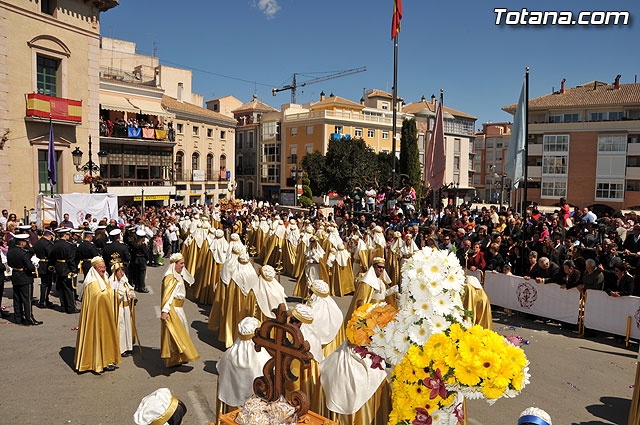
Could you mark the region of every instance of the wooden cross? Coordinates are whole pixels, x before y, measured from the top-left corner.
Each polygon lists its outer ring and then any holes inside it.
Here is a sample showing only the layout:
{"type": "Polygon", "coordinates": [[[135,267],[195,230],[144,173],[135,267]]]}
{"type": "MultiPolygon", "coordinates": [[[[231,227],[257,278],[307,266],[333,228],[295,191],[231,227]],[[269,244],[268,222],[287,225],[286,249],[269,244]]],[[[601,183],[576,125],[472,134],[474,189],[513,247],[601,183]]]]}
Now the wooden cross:
{"type": "MultiPolygon", "coordinates": [[[[256,378],[253,384],[254,393],[267,401],[272,402],[285,395],[285,381],[294,382],[299,378],[291,370],[292,361],[297,359],[300,363],[300,373],[311,366],[312,355],[309,351],[310,347],[297,326],[288,323],[289,314],[284,303],[273,310],[277,318],[263,322],[253,338],[256,351],[260,351],[263,346],[272,357],[266,363],[263,369],[263,376],[256,378]]],[[[307,395],[301,391],[294,391],[287,399],[296,410],[296,414],[300,417],[307,413],[309,406],[307,395]]]]}

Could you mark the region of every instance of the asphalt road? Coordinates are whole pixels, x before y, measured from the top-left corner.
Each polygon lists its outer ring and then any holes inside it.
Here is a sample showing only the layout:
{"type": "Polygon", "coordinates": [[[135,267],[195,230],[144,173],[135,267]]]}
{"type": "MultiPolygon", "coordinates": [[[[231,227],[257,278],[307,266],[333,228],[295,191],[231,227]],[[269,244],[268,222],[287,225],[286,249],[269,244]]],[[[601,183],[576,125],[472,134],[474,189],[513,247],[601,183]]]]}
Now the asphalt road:
{"type": "MultiPolygon", "coordinates": [[[[188,406],[185,425],[203,425],[214,421],[217,382],[216,365],[222,354],[221,346],[215,341],[215,335],[206,328],[210,306],[201,306],[189,301],[185,303],[185,311],[191,326],[190,333],[200,357],[199,361],[177,368],[166,369],[160,358],[160,285],[166,267],[148,268],[147,285],[152,291],[148,294],[140,294],[136,312],[138,332],[142,343],[142,355],[136,347],[134,357],[124,358],[116,371],[96,375],[90,372],[78,375],[73,369],[73,363],[78,315],[68,315],[57,311],[34,308],[34,316],[45,323],[37,327],[18,326],[6,320],[0,320],[0,378],[2,382],[0,400],[0,424],[40,425],[75,424],[123,425],[133,423],[132,417],[142,397],[161,387],[167,387],[188,406]]],[[[494,330],[506,335],[513,333],[528,341],[524,348],[531,363],[531,384],[516,399],[501,399],[491,408],[484,400],[469,402],[469,425],[516,424],[520,412],[530,406],[537,406],[549,412],[555,425],[626,424],[632,391],[638,347],[634,342],[626,349],[623,342],[602,336],[583,338],[557,325],[531,321],[520,315],[494,311],[494,330]]],[[[293,293],[294,281],[283,276],[281,280],[288,294],[293,293]]],[[[11,306],[11,285],[7,284],[2,306],[11,306]]],[[[335,299],[344,312],[349,307],[350,297],[335,299]]]]}

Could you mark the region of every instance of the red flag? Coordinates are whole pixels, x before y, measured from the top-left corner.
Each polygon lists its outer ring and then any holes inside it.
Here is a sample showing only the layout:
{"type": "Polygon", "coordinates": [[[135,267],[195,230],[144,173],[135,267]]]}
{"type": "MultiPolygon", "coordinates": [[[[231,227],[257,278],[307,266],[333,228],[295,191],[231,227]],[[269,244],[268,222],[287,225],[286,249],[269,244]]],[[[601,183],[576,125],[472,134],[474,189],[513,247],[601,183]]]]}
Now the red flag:
{"type": "Polygon", "coordinates": [[[429,184],[433,190],[439,190],[444,184],[445,171],[446,165],[444,131],[443,118],[443,108],[442,95],[436,116],[434,128],[428,148],[427,157],[427,179],[429,184]]]}
{"type": "Polygon", "coordinates": [[[400,31],[400,22],[402,18],[402,0],[394,0],[394,11],[392,21],[392,27],[391,38],[393,39],[397,36],[400,31]]]}

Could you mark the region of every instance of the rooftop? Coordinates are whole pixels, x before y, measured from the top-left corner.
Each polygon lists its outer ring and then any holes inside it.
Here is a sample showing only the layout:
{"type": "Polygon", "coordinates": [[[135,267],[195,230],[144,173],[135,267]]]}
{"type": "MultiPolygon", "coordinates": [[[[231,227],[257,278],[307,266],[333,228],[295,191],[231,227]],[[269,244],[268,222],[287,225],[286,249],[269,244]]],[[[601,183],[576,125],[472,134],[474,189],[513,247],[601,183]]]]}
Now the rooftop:
{"type": "MultiPolygon", "coordinates": [[[[425,100],[419,102],[409,103],[403,107],[402,112],[414,114],[418,113],[426,108],[430,111],[434,113],[436,112],[436,106],[432,103],[425,100]]],[[[447,112],[456,117],[466,118],[476,120],[478,117],[473,116],[451,108],[445,106],[443,111],[447,112]]]]}
{"type": "Polygon", "coordinates": [[[230,118],[224,115],[214,111],[191,104],[179,101],[172,97],[164,95],[162,99],[162,106],[171,112],[182,112],[194,115],[200,116],[206,119],[213,119],[223,121],[231,126],[235,126],[236,120],[230,118]]]}
{"type": "Polygon", "coordinates": [[[253,100],[244,104],[238,108],[236,108],[230,112],[236,113],[253,111],[257,111],[270,112],[276,111],[278,110],[262,102],[257,99],[257,95],[253,94],[253,100]]]}
{"type": "MultiPolygon", "coordinates": [[[[371,98],[378,97],[385,98],[391,100],[392,100],[392,94],[389,93],[379,89],[371,89],[373,90],[368,90],[365,94],[367,98],[371,98]]],[[[399,101],[403,101],[403,98],[402,98],[398,96],[397,99],[399,101]]]]}
{"type": "MultiPolygon", "coordinates": [[[[529,110],[543,110],[551,108],[584,107],[626,105],[640,105],[640,83],[620,84],[617,89],[614,84],[609,84],[598,81],[592,81],[578,86],[574,88],[566,88],[563,93],[558,91],[534,98],[529,100],[529,110]]],[[[516,103],[501,108],[508,113],[515,113],[517,105],[516,103]]]]}
{"type": "Polygon", "coordinates": [[[360,104],[338,96],[331,96],[312,104],[310,108],[314,109],[331,106],[344,106],[360,110],[364,109],[364,106],[360,104]]]}

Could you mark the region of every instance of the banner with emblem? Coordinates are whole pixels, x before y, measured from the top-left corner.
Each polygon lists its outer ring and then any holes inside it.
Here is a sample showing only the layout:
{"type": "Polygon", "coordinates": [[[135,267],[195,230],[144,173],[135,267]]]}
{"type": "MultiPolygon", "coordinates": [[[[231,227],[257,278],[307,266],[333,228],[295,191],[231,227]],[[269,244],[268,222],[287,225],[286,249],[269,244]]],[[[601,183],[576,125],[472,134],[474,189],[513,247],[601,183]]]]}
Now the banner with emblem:
{"type": "Polygon", "coordinates": [[[575,288],[567,290],[556,284],[540,284],[532,280],[526,280],[522,277],[497,273],[486,273],[485,278],[484,289],[488,296],[491,304],[522,312],[577,325],[580,302],[580,292],[575,288]]]}
{"type": "Polygon", "coordinates": [[[118,219],[118,200],[117,195],[108,193],[104,194],[71,193],[73,194],[55,194],[54,196],[56,219],[58,222],[62,221],[64,213],[68,213],[70,220],[76,228],[83,223],[86,214],[90,214],[99,220],[105,218],[108,220],[112,218],[118,219]]]}
{"type": "Polygon", "coordinates": [[[640,298],[632,296],[616,297],[609,296],[606,292],[597,290],[588,290],[586,300],[584,321],[586,329],[593,329],[619,335],[626,336],[627,324],[630,317],[631,321],[630,332],[630,337],[636,339],[640,339],[640,298]]]}

